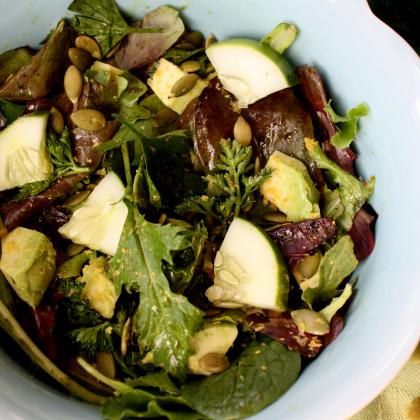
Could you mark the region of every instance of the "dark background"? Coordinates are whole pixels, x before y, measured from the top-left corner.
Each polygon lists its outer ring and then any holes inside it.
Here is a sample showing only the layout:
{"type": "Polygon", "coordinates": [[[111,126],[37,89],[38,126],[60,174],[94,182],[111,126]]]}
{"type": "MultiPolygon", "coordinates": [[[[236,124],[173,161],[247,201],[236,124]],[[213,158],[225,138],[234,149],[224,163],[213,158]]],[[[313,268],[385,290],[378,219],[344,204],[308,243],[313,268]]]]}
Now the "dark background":
{"type": "Polygon", "coordinates": [[[372,11],[382,20],[390,26],[409,42],[414,49],[420,54],[420,0],[368,0],[372,11]]]}

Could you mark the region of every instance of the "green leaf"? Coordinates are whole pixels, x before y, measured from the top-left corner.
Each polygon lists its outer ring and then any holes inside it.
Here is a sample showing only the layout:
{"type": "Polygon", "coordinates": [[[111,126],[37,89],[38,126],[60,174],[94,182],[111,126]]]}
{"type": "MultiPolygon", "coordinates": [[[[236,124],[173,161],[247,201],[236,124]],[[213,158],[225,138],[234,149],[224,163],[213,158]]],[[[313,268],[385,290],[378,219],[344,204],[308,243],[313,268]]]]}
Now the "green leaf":
{"type": "Polygon", "coordinates": [[[174,256],[174,264],[171,266],[167,265],[165,268],[169,273],[169,278],[172,279],[171,289],[178,293],[183,293],[186,288],[190,283],[194,276],[196,269],[200,262],[205,243],[208,237],[208,233],[204,223],[202,221],[194,228],[185,229],[184,234],[185,238],[191,242],[192,246],[178,253],[174,256]]]}
{"type": "Polygon", "coordinates": [[[194,58],[199,55],[205,55],[205,50],[202,48],[196,49],[192,51],[188,51],[175,48],[171,48],[165,53],[163,57],[171,61],[175,64],[179,66],[180,65],[184,62],[190,59],[194,58]]]}
{"type": "MultiPolygon", "coordinates": [[[[25,47],[7,51],[0,55],[0,84],[2,84],[9,76],[18,72],[32,57],[32,55],[29,49],[25,47]]],[[[0,106],[1,109],[1,103],[0,106]]]]}
{"type": "Polygon", "coordinates": [[[325,109],[332,121],[336,125],[337,132],[331,139],[332,144],[338,148],[342,148],[349,147],[351,143],[356,136],[358,128],[357,125],[360,118],[368,115],[369,110],[366,104],[362,103],[355,107],[348,110],[345,117],[337,115],[331,106],[331,100],[325,108],[325,109]]]}
{"type": "Polygon", "coordinates": [[[68,8],[68,9],[78,14],[72,20],[73,27],[79,32],[95,38],[101,49],[102,55],[106,55],[113,47],[127,35],[131,33],[140,32],[150,33],[153,32],[161,32],[160,28],[136,28],[128,25],[122,16],[114,0],[74,0],[68,8]]]}
{"type": "Polygon", "coordinates": [[[178,388],[166,373],[162,371],[157,372],[152,372],[147,374],[147,375],[132,379],[127,380],[126,383],[134,388],[144,387],[149,388],[157,388],[160,392],[170,394],[179,395],[180,392],[178,388]]]}
{"type": "Polygon", "coordinates": [[[108,322],[104,322],[96,326],[79,328],[71,331],[69,335],[71,340],[76,343],[80,350],[88,356],[88,358],[93,359],[97,352],[111,352],[113,349],[112,337],[106,330],[112,325],[108,322]]]}
{"type": "Polygon", "coordinates": [[[337,297],[332,299],[331,303],[318,312],[320,312],[329,323],[333,317],[341,307],[343,307],[352,294],[352,287],[350,283],[347,283],[342,293],[337,297]]]}
{"type": "Polygon", "coordinates": [[[24,105],[18,105],[0,98],[0,113],[2,113],[6,119],[7,124],[9,124],[16,120],[17,118],[23,114],[25,107],[24,105]]]}
{"type": "Polygon", "coordinates": [[[17,193],[12,197],[10,201],[17,201],[22,200],[28,197],[33,197],[46,190],[50,185],[54,178],[50,178],[43,181],[39,181],[28,183],[21,187],[17,193]]]}
{"type": "Polygon", "coordinates": [[[56,274],[57,277],[63,279],[74,278],[80,276],[83,265],[88,261],[96,257],[96,252],[89,250],[80,253],[72,257],[66,261],[61,264],[57,269],[56,274]]]}
{"type": "Polygon", "coordinates": [[[343,216],[345,210],[341,200],[340,194],[338,190],[331,191],[328,187],[324,186],[323,193],[324,191],[324,202],[323,209],[322,213],[323,217],[330,217],[336,220],[343,216]]]}
{"type": "Polygon", "coordinates": [[[140,292],[141,302],[133,318],[134,329],[138,336],[139,346],[143,352],[150,352],[153,357],[153,363],[157,366],[162,366],[164,370],[174,376],[182,378],[186,375],[186,364],[189,352],[188,345],[188,340],[199,327],[202,321],[203,314],[183,296],[171,292],[168,281],[162,270],[162,261],[173,264],[172,252],[184,249],[192,245],[184,238],[182,228],[167,225],[163,226],[147,222],[137,209],[135,205],[126,200],[128,213],[116,255],[111,260],[109,264],[111,277],[119,291],[124,286],[128,292],[140,292]]]}
{"type": "Polygon", "coordinates": [[[329,211],[335,208],[334,212],[337,223],[347,231],[351,229],[353,218],[357,212],[373,193],[376,179],[372,176],[368,182],[362,182],[346,171],[326,156],[319,145],[319,143],[309,139],[305,139],[306,147],[310,156],[316,163],[319,168],[327,170],[329,176],[333,183],[339,186],[332,192],[336,192],[334,196],[329,195],[329,211]],[[343,213],[339,216],[340,208],[339,204],[332,205],[333,201],[337,203],[338,194],[342,205],[344,209],[343,213]]]}
{"type": "Polygon", "coordinates": [[[294,25],[289,23],[280,23],[268,34],[260,42],[269,46],[280,54],[283,54],[290,46],[294,41],[299,32],[298,28],[294,25]]]}
{"type": "Polygon", "coordinates": [[[252,158],[252,146],[241,147],[237,141],[221,140],[221,151],[219,159],[215,166],[215,169],[203,178],[207,185],[207,195],[188,197],[176,208],[177,213],[182,214],[193,212],[217,218],[221,223],[225,224],[235,217],[239,215],[242,210],[252,203],[250,197],[270,175],[269,170],[265,168],[256,175],[250,175],[255,165],[250,163],[252,158]]]}
{"type": "Polygon", "coordinates": [[[358,265],[358,261],[354,253],[354,246],[351,238],[348,234],[339,239],[337,243],[325,253],[321,260],[320,264],[317,271],[314,276],[300,284],[303,291],[302,296],[302,300],[306,302],[311,307],[314,302],[330,299],[337,295],[337,289],[345,278],[349,276],[354,271],[358,265]]]}
{"type": "Polygon", "coordinates": [[[66,126],[59,138],[51,129],[48,133],[47,140],[47,144],[55,170],[56,177],[60,177],[64,175],[72,175],[89,172],[89,168],[78,166],[74,160],[71,148],[70,132],[66,126]]]}
{"type": "Polygon", "coordinates": [[[289,350],[281,344],[273,340],[267,338],[252,342],[231,365],[228,369],[221,373],[198,381],[191,382],[184,386],[181,391],[186,400],[191,404],[192,408],[214,420],[237,419],[250,416],[257,413],[285,393],[296,380],[300,371],[301,362],[299,353],[289,350]]]}

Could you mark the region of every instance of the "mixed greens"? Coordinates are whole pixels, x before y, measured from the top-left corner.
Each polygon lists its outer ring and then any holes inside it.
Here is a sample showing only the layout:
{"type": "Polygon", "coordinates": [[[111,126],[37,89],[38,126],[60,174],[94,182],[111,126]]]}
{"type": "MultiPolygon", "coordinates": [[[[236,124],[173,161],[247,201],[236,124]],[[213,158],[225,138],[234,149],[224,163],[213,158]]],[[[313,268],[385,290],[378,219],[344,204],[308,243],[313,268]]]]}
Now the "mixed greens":
{"type": "Polygon", "coordinates": [[[350,278],[358,265],[374,248],[373,223],[377,216],[367,202],[374,189],[374,177],[365,182],[355,175],[353,144],[360,119],[369,113],[365,103],[350,109],[344,118],[334,111],[315,67],[293,68],[284,54],[299,33],[294,24],[282,23],[260,41],[238,38],[218,42],[211,33],[206,40],[200,32],[187,30],[177,9],[162,5],[136,22],[126,22],[114,0],[76,0],[68,7],[75,15],[69,20],[62,20],[37,52],[25,47],[0,54],[0,326],[40,369],[77,398],[100,405],[104,418],[233,419],[254,415],[285,393],[296,380],[303,366],[334,340],[344,327],[344,313],[356,285],[350,278]]]}

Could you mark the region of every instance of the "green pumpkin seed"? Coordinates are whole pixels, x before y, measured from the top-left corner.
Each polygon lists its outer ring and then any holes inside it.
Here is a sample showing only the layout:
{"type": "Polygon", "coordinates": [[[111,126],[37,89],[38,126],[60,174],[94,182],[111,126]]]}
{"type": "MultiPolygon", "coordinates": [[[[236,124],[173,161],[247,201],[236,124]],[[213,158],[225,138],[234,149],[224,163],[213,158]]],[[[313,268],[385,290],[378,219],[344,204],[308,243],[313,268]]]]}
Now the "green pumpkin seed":
{"type": "Polygon", "coordinates": [[[86,200],[89,196],[91,192],[92,191],[86,190],[84,190],[72,196],[64,202],[64,207],[69,208],[74,208],[86,200]]]}
{"type": "Polygon", "coordinates": [[[86,247],[83,245],[72,243],[67,247],[67,248],[66,252],[69,257],[72,257],[81,253],[86,247]]]}
{"type": "Polygon", "coordinates": [[[63,116],[59,110],[56,107],[52,106],[50,112],[49,121],[51,126],[54,131],[58,134],[62,133],[64,129],[64,120],[63,116]]]}
{"type": "Polygon", "coordinates": [[[298,283],[300,283],[305,280],[311,278],[315,274],[318,269],[319,264],[321,259],[321,254],[318,252],[313,255],[305,257],[305,258],[297,263],[293,268],[292,272],[298,283]]]}
{"type": "Polygon", "coordinates": [[[77,103],[77,102],[82,91],[83,85],[83,79],[81,74],[78,68],[74,65],[70,65],[67,70],[64,77],[64,90],[67,96],[73,104],[77,103]]]}
{"type": "Polygon", "coordinates": [[[114,356],[109,352],[99,352],[96,356],[96,361],[98,369],[102,374],[109,378],[114,379],[116,376],[116,365],[114,356]]]}
{"type": "Polygon", "coordinates": [[[264,219],[270,222],[277,223],[285,223],[287,220],[286,216],[284,214],[278,213],[269,213],[264,215],[264,219]]]}
{"type": "Polygon", "coordinates": [[[156,123],[158,127],[166,127],[174,123],[178,116],[178,114],[174,111],[169,108],[165,107],[164,107],[156,114],[154,118],[156,123]]]}
{"type": "Polygon", "coordinates": [[[197,61],[190,60],[181,64],[181,68],[184,72],[189,73],[193,73],[199,71],[201,67],[200,63],[197,61]]]}
{"type": "Polygon", "coordinates": [[[252,131],[250,126],[246,120],[241,116],[239,116],[234,126],[234,137],[237,141],[242,147],[245,147],[250,145],[252,138],[252,131]]]}
{"type": "Polygon", "coordinates": [[[328,321],[319,313],[309,309],[299,309],[291,312],[292,319],[298,327],[300,331],[307,333],[318,335],[324,335],[329,332],[330,328],[328,321]]]}
{"type": "Polygon", "coordinates": [[[107,122],[105,116],[100,112],[94,109],[88,109],[86,108],[73,112],[70,117],[72,122],[80,128],[89,131],[97,131],[105,127],[107,122]]]}
{"type": "Polygon", "coordinates": [[[213,33],[209,34],[205,42],[205,49],[209,48],[213,43],[217,42],[217,40],[213,33]]]}
{"type": "Polygon", "coordinates": [[[177,47],[178,49],[186,51],[192,51],[196,49],[196,46],[190,42],[186,41],[184,41],[177,45],[177,47]]]}
{"type": "Polygon", "coordinates": [[[226,356],[220,353],[209,353],[201,357],[199,361],[199,365],[201,369],[212,374],[216,374],[221,372],[225,370],[229,365],[229,361],[226,356]]]}
{"type": "Polygon", "coordinates": [[[92,57],[96,59],[100,59],[101,57],[101,53],[100,48],[96,41],[94,39],[84,35],[80,36],[78,36],[75,41],[75,43],[76,47],[81,49],[89,53],[92,57]]]}
{"type": "Polygon", "coordinates": [[[91,55],[86,51],[80,48],[77,48],[73,47],[68,49],[68,56],[72,64],[74,65],[80,70],[84,72],[87,68],[89,68],[93,61],[93,59],[91,55]]]}
{"type": "Polygon", "coordinates": [[[201,47],[204,41],[204,38],[201,32],[195,31],[193,31],[186,36],[185,41],[189,42],[197,47],[201,47]]]}
{"type": "Polygon", "coordinates": [[[174,85],[171,90],[170,94],[170,98],[183,96],[184,95],[191,91],[195,86],[199,78],[198,75],[194,74],[188,74],[179,79],[174,85]]]}

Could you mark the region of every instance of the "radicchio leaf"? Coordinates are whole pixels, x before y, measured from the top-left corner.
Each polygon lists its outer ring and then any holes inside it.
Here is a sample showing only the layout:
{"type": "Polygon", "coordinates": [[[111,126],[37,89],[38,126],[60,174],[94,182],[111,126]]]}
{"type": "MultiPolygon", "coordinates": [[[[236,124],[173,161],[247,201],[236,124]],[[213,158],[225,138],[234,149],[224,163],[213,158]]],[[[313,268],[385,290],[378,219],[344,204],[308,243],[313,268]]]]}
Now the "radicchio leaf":
{"type": "Polygon", "coordinates": [[[323,342],[324,346],[327,346],[333,342],[338,336],[342,331],[344,327],[344,321],[343,317],[337,314],[331,319],[330,326],[330,330],[327,334],[323,336],[323,342]]]}
{"type": "Polygon", "coordinates": [[[286,223],[273,230],[269,231],[268,233],[274,241],[280,248],[283,255],[290,263],[294,263],[303,258],[314,253],[320,245],[334,238],[337,233],[337,228],[333,219],[329,218],[318,218],[295,223],[286,223]]]}
{"type": "Polygon", "coordinates": [[[142,21],[137,22],[134,26],[144,28],[163,28],[163,32],[159,33],[132,33],[127,37],[125,42],[115,55],[115,60],[118,67],[125,69],[139,68],[154,61],[160,57],[175,43],[185,30],[184,25],[177,10],[167,6],[162,6],[146,15],[142,21]]]}
{"type": "Polygon", "coordinates": [[[323,344],[322,339],[318,336],[300,331],[298,327],[294,322],[290,314],[285,312],[279,313],[270,312],[265,314],[259,313],[255,313],[248,315],[246,319],[249,323],[251,328],[258,332],[269,336],[275,340],[280,342],[292,350],[298,351],[303,356],[310,358],[314,357],[321,351],[323,344]]]}
{"type": "Polygon", "coordinates": [[[375,217],[363,209],[360,209],[356,214],[353,220],[352,226],[349,232],[350,237],[351,237],[354,244],[354,251],[357,259],[360,261],[368,257],[372,252],[374,248],[375,244],[375,239],[371,229],[371,224],[375,221],[375,217]]]}

